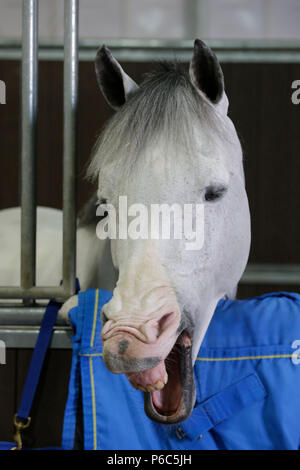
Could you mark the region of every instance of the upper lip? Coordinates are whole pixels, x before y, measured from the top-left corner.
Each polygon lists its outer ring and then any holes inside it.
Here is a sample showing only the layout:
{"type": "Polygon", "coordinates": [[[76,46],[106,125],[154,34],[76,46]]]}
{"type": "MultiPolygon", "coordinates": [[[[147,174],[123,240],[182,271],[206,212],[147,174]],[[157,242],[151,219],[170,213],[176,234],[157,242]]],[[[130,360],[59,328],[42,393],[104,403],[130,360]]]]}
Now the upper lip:
{"type": "MultiPolygon", "coordinates": [[[[178,326],[171,326],[178,321],[178,316],[180,316],[180,312],[174,311],[169,314],[165,315],[170,317],[168,318],[169,324],[154,340],[150,340],[143,328],[139,328],[132,326],[132,323],[126,323],[126,321],[119,322],[111,326],[107,331],[104,324],[101,335],[102,340],[104,341],[111,338],[116,335],[122,333],[128,333],[135,337],[139,340],[144,343],[151,344],[161,344],[167,341],[174,336],[178,336],[178,326]]],[[[147,323],[149,323],[150,319],[147,323]]]]}
{"type": "Polygon", "coordinates": [[[116,326],[112,328],[106,333],[102,336],[102,340],[106,340],[120,333],[128,333],[134,336],[141,341],[145,343],[147,343],[147,339],[145,335],[142,332],[135,328],[129,325],[124,324],[126,325],[122,325],[116,326]]]}

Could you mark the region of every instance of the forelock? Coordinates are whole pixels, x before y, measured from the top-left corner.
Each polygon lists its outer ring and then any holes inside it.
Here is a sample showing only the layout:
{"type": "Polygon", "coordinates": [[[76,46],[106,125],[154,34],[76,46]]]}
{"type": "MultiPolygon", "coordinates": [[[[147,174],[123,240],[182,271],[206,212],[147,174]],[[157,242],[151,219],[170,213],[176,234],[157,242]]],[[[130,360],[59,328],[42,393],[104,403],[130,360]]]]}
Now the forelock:
{"type": "Polygon", "coordinates": [[[88,176],[95,179],[107,164],[122,165],[123,177],[131,175],[133,167],[143,163],[142,159],[151,145],[155,145],[159,142],[164,148],[162,148],[163,158],[171,154],[173,159],[184,150],[185,155],[195,158],[199,141],[195,134],[195,127],[213,140],[219,139],[221,142],[226,136],[226,127],[211,103],[195,89],[190,80],[186,67],[176,61],[158,63],[152,71],[146,74],[137,92],[116,112],[103,129],[94,148],[91,162],[88,169],[88,176]]]}

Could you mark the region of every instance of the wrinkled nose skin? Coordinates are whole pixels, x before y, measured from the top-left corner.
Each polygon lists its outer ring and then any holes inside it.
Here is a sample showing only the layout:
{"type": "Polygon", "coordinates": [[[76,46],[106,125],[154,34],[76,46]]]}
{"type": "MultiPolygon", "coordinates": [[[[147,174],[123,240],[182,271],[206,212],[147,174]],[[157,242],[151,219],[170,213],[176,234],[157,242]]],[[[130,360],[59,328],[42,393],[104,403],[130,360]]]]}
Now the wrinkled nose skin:
{"type": "Polygon", "coordinates": [[[149,320],[138,327],[130,325],[129,323],[111,322],[111,321],[104,325],[101,335],[103,342],[103,359],[106,366],[111,372],[116,373],[141,372],[155,367],[166,357],[172,348],[177,338],[178,334],[177,330],[180,323],[180,312],[172,312],[162,316],[160,319],[155,319],[149,320]]]}

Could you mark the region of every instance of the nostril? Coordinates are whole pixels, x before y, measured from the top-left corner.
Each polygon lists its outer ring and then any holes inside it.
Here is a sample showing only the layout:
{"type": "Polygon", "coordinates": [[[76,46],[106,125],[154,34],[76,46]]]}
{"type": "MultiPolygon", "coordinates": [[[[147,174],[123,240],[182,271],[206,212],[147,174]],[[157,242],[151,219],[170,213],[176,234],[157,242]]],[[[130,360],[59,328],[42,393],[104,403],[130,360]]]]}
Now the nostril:
{"type": "Polygon", "coordinates": [[[159,319],[153,319],[148,321],[140,327],[140,331],[144,334],[148,342],[151,343],[155,342],[161,335],[164,332],[171,326],[177,313],[172,312],[165,315],[159,319]]]}
{"type": "Polygon", "coordinates": [[[173,322],[174,318],[175,312],[171,312],[167,314],[165,314],[159,321],[159,325],[158,323],[159,329],[159,335],[165,330],[167,329],[169,325],[173,322]]]}

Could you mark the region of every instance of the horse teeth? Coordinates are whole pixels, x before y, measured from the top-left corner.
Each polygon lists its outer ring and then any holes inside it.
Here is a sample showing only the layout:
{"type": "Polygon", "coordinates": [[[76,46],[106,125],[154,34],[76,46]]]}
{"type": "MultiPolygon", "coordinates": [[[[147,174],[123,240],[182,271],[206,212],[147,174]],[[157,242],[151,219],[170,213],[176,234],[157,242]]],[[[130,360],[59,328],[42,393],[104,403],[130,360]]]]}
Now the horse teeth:
{"type": "Polygon", "coordinates": [[[156,390],[161,390],[164,386],[165,384],[160,380],[158,380],[154,385],[156,390]]]}
{"type": "Polygon", "coordinates": [[[147,384],[146,389],[148,392],[152,392],[156,389],[154,387],[149,384],[147,384]]]}
{"type": "Polygon", "coordinates": [[[164,383],[166,384],[168,381],[168,376],[167,371],[164,376],[164,383]]]}
{"type": "Polygon", "coordinates": [[[142,391],[145,392],[147,391],[145,388],[139,385],[136,386],[137,389],[142,391]]]}

